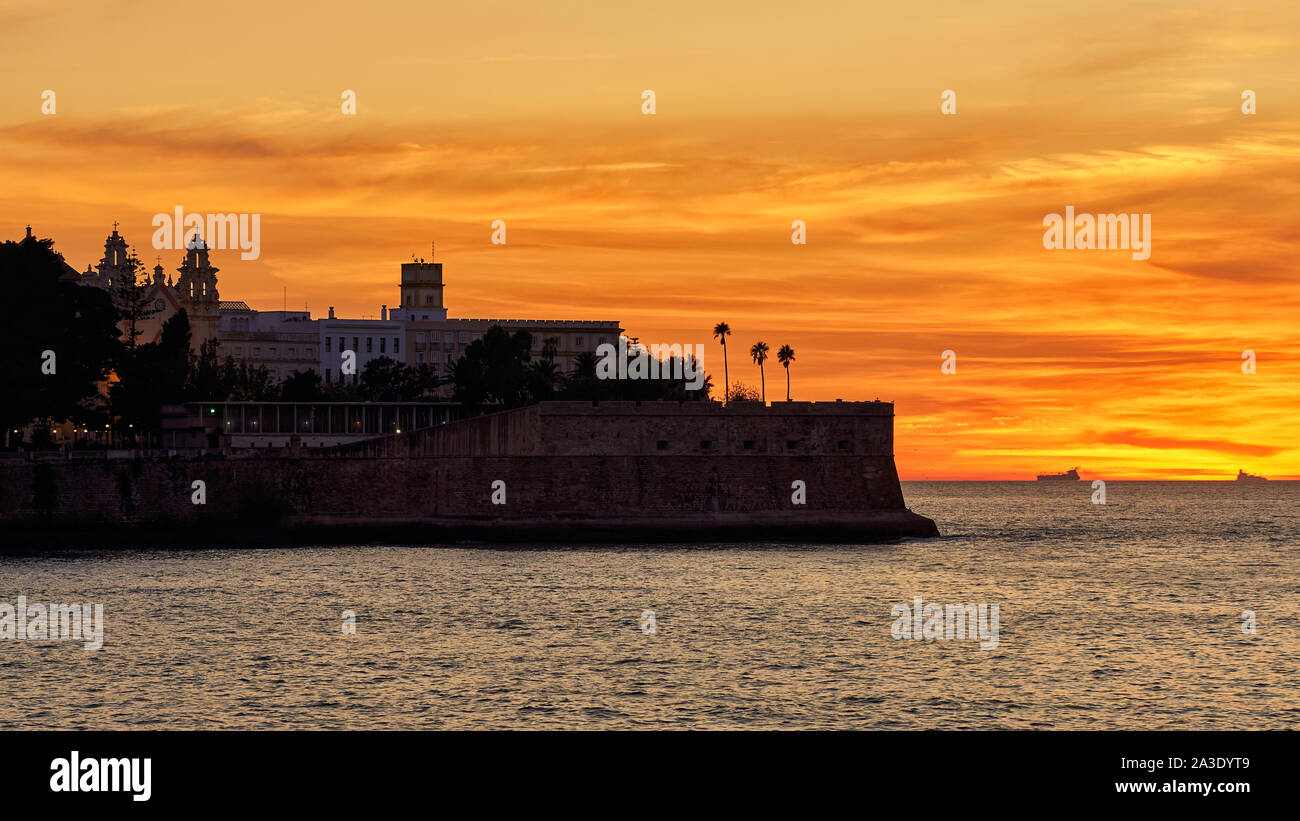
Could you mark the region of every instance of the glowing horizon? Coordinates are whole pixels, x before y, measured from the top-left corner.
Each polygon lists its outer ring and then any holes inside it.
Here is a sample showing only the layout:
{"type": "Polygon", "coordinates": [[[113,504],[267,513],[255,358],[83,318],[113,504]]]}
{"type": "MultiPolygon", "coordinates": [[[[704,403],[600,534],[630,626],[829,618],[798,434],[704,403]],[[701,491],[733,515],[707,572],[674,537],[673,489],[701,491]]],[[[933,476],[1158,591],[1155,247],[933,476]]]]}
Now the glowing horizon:
{"type": "MultiPolygon", "coordinates": [[[[261,213],[261,258],[216,250],[221,296],[264,310],[309,306],[313,315],[374,316],[396,300],[399,265],[437,245],[451,317],[613,319],[644,342],[705,344],[705,366],[721,387],[723,368],[712,326],[728,321],[730,379],[759,386],[748,345],[794,346],[793,399],[882,399],[896,402],[896,456],[902,479],[1024,479],[1078,465],[1086,478],[1231,479],[1238,469],[1275,478],[1300,478],[1294,421],[1300,401],[1300,339],[1293,198],[1300,178],[1300,90],[1294,76],[1300,9],[1278,8],[1225,17],[1213,4],[1100,2],[1078,11],[1005,0],[975,10],[956,2],[915,8],[757,3],[729,9],[665,2],[651,15],[574,3],[528,6],[391,2],[358,14],[354,5],[324,1],[313,16],[242,1],[197,22],[156,1],[121,5],[84,0],[0,12],[13,46],[0,60],[10,80],[0,91],[1,239],[19,239],[29,223],[79,270],[98,260],[114,220],[146,265],[175,269],[182,252],[151,249],[152,215],[171,211],[261,213]],[[1142,262],[1126,251],[1045,251],[1042,219],[1069,206],[1084,212],[1152,215],[1152,257],[1142,262]],[[357,116],[340,114],[342,90],[357,91],[357,116]],[[957,115],[940,114],[942,90],[957,91],[957,115]],[[791,245],[791,221],[807,222],[807,245],[791,245]],[[495,219],[508,222],[508,244],[489,243],[495,219]],[[41,115],[42,90],[57,92],[57,114],[41,115]],[[656,91],[657,113],[641,114],[641,90],[656,91]],[[956,351],[957,374],[940,373],[942,351],[956,351]],[[1242,90],[1258,95],[1258,114],[1241,113],[1242,90]],[[1257,354],[1258,373],[1241,373],[1243,350],[1257,354]]],[[[772,357],[765,368],[768,400],[785,399],[785,372],[772,357]]]]}

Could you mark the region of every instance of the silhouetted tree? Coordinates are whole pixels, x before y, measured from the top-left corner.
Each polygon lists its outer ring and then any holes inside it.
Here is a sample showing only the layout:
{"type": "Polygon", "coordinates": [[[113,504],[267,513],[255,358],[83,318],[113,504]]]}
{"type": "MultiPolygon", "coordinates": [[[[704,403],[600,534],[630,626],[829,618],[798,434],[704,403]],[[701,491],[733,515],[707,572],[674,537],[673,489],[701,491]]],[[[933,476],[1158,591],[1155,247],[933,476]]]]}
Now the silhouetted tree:
{"type": "Polygon", "coordinates": [[[288,402],[312,402],[319,401],[323,398],[322,381],[318,373],[313,369],[308,369],[304,371],[295,371],[281,383],[281,400],[288,402]]]}
{"type": "Polygon", "coordinates": [[[787,377],[787,401],[790,401],[790,379],[789,366],[795,359],[795,352],[788,344],[783,346],[778,350],[777,357],[778,361],[782,364],[785,369],[787,377]]]}
{"type": "Polygon", "coordinates": [[[726,322],[721,322],[716,324],[713,330],[713,334],[714,338],[719,339],[722,345],[724,357],[724,402],[729,392],[729,377],[727,369],[727,361],[726,338],[731,334],[731,330],[726,322]]]}
{"type": "Polygon", "coordinates": [[[708,399],[712,389],[712,377],[704,373],[699,380],[699,387],[693,390],[689,384],[696,381],[688,376],[687,363],[698,368],[699,362],[673,356],[658,361],[655,365],[657,376],[650,378],[648,371],[643,374],[633,368],[638,358],[647,356],[646,365],[653,354],[633,342],[625,350],[623,371],[629,378],[608,378],[605,368],[617,372],[617,365],[611,368],[607,361],[602,367],[603,357],[590,353],[579,354],[574,372],[562,380],[563,386],[557,393],[558,398],[576,400],[606,400],[641,401],[674,400],[679,401],[708,399]],[[645,378],[631,378],[634,372],[645,378]]]}
{"type": "Polygon", "coordinates": [[[378,357],[367,362],[360,377],[360,397],[367,401],[413,401],[433,395],[439,382],[437,375],[430,365],[406,366],[390,357],[378,357]]]}
{"type": "Polygon", "coordinates": [[[575,358],[575,368],[566,378],[560,393],[560,398],[575,400],[591,400],[600,398],[600,390],[601,384],[597,377],[597,370],[598,360],[595,354],[589,351],[584,351],[575,358]]]}
{"type": "Polygon", "coordinates": [[[161,406],[166,403],[184,401],[191,364],[191,330],[186,311],[181,309],[164,323],[157,341],[138,345],[122,351],[116,366],[117,382],[110,388],[110,399],[113,413],[121,430],[130,429],[140,433],[159,429],[161,406]]]}
{"type": "Polygon", "coordinates": [[[461,358],[453,366],[454,397],[474,409],[488,403],[498,402],[507,408],[521,407],[530,401],[527,373],[532,342],[531,333],[519,331],[512,335],[500,326],[493,326],[479,339],[470,344],[461,358]]]}
{"type": "Polygon", "coordinates": [[[542,358],[553,362],[558,352],[559,345],[560,341],[558,337],[553,336],[544,338],[542,348],[542,358]]]}
{"type": "Polygon", "coordinates": [[[194,359],[187,383],[186,397],[190,400],[209,401],[223,401],[229,398],[230,388],[226,381],[219,353],[220,344],[218,339],[214,337],[204,341],[201,345],[198,356],[194,359]]]}
{"type": "Polygon", "coordinates": [[[226,385],[228,392],[228,399],[234,401],[275,401],[278,397],[278,388],[271,380],[269,372],[265,366],[252,367],[246,362],[237,362],[231,357],[227,357],[223,366],[222,382],[226,385]]]}
{"type": "Polygon", "coordinates": [[[560,374],[558,368],[550,358],[544,358],[533,362],[529,367],[527,390],[530,401],[543,401],[553,398],[556,392],[560,374]]]}
{"type": "Polygon", "coordinates": [[[438,386],[442,383],[432,365],[425,363],[413,367],[407,366],[407,380],[412,386],[412,390],[409,396],[410,400],[435,398],[438,386]]]}
{"type": "Polygon", "coordinates": [[[759,390],[743,383],[739,383],[733,384],[727,397],[728,403],[735,402],[760,402],[760,396],[759,390]]]}
{"type": "Polygon", "coordinates": [[[754,344],[751,348],[750,354],[753,361],[760,367],[761,387],[761,400],[765,405],[765,376],[763,370],[763,364],[768,357],[769,346],[764,342],[760,341],[754,344]]]}
{"type": "Polygon", "coordinates": [[[139,323],[156,315],[158,310],[147,296],[149,282],[139,280],[138,274],[143,268],[141,261],[132,253],[126,260],[131,271],[111,283],[110,292],[113,303],[117,310],[120,323],[125,326],[121,341],[127,357],[132,356],[136,348],[138,339],[141,333],[138,328],[139,323]]]}
{"type": "Polygon", "coordinates": [[[53,240],[28,237],[19,242],[7,241],[0,245],[0,284],[10,308],[5,320],[5,343],[0,346],[0,372],[5,380],[0,390],[0,419],[8,442],[12,430],[40,419],[102,424],[103,404],[99,385],[107,378],[118,342],[116,316],[109,295],[102,290],[76,285],[75,273],[53,249],[53,240]]]}

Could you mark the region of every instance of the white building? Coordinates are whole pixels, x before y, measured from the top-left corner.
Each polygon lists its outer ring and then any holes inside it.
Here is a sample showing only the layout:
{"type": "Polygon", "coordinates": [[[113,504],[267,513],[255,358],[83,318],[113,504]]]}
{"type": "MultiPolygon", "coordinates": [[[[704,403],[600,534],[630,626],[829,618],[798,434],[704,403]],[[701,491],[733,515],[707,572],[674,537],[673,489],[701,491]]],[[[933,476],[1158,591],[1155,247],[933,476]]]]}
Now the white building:
{"type": "Polygon", "coordinates": [[[308,311],[255,311],[242,302],[222,300],[219,311],[218,336],[220,343],[219,356],[223,359],[228,356],[253,367],[266,366],[273,382],[281,382],[296,371],[319,370],[320,358],[319,320],[312,320],[308,311]]]}
{"type": "Polygon", "coordinates": [[[617,321],[468,318],[449,318],[443,302],[444,285],[442,264],[421,260],[402,264],[399,307],[390,314],[403,322],[406,336],[405,363],[411,366],[430,364],[441,378],[447,378],[452,364],[464,354],[466,348],[492,327],[498,325],[509,332],[526,331],[532,336],[531,356],[535,359],[540,358],[550,342],[559,372],[571,371],[579,355],[587,352],[594,353],[601,343],[616,343],[623,330],[617,321]]]}
{"type": "Polygon", "coordinates": [[[337,319],[331,306],[327,319],[318,320],[320,344],[320,356],[317,371],[325,382],[356,384],[367,363],[371,360],[386,357],[400,362],[404,362],[404,329],[402,320],[388,318],[387,306],[383,306],[380,319],[337,319]],[[350,350],[354,367],[350,374],[344,372],[344,359],[350,350]]]}
{"type": "Polygon", "coordinates": [[[380,319],[348,319],[336,317],[332,306],[324,319],[312,319],[308,311],[255,311],[242,302],[221,301],[219,333],[222,357],[233,356],[237,361],[265,366],[276,383],[298,371],[314,370],[326,382],[334,384],[357,384],[369,361],[385,356],[409,366],[429,365],[444,380],[467,347],[497,324],[512,333],[522,330],[531,333],[533,359],[552,351],[559,372],[571,371],[579,354],[592,353],[603,343],[616,343],[623,330],[617,321],[449,318],[443,300],[442,264],[419,260],[402,264],[399,307],[381,306],[380,319]],[[350,358],[354,367],[345,373],[344,358],[350,358]]]}

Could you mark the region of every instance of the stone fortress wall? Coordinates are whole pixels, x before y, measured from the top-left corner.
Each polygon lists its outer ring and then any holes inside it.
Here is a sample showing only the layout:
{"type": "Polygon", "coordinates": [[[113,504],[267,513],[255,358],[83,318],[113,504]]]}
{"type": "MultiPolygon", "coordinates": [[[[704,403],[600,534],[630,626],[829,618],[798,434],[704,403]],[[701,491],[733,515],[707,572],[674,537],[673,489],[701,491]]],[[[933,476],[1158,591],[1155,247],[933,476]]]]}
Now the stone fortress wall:
{"type": "Polygon", "coordinates": [[[801,538],[858,541],[938,535],[933,522],[906,510],[892,455],[893,404],[876,402],[736,403],[726,407],[710,402],[550,402],[331,448],[290,448],[219,457],[12,463],[0,465],[0,547],[7,535],[122,529],[138,534],[166,531],[182,542],[219,532],[290,531],[323,541],[381,539],[436,543],[472,538],[487,541],[656,541],[801,538]],[[204,504],[194,504],[194,481],[203,481],[204,504]]]}

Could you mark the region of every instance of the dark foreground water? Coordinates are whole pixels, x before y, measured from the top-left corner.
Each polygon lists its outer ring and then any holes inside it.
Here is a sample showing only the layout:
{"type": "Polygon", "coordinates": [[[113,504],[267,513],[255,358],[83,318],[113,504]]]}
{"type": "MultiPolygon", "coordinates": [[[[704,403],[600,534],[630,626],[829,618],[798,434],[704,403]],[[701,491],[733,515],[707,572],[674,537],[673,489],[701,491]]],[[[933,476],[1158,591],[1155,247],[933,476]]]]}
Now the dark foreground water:
{"type": "Polygon", "coordinates": [[[1091,487],[1081,483],[911,483],[904,486],[910,507],[937,520],[943,539],[861,547],[777,546],[505,550],[376,547],[230,551],[81,551],[0,557],[0,602],[102,603],[107,627],[103,649],[91,652],[76,641],[0,640],[0,728],[1179,728],[1285,728],[1300,725],[1300,483],[1110,483],[1106,507],[1090,504],[1091,487]],[[985,651],[973,640],[899,640],[891,637],[892,605],[925,601],[999,605],[999,646],[985,651]],[[342,632],[344,610],[356,611],[355,635],[342,632]],[[640,629],[644,609],[655,612],[655,634],[640,629]],[[1243,633],[1244,610],[1255,613],[1254,634],[1243,633]]]}

